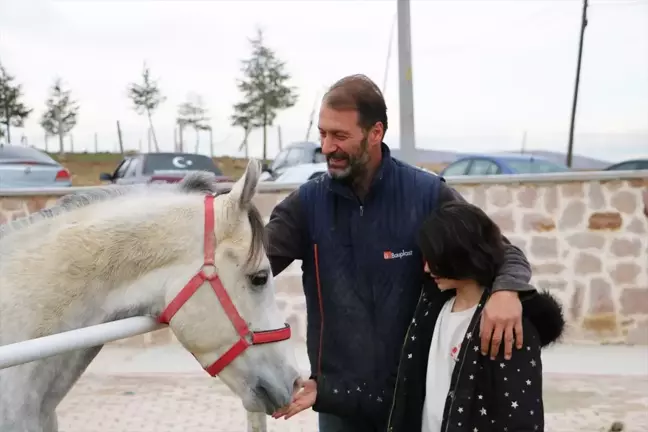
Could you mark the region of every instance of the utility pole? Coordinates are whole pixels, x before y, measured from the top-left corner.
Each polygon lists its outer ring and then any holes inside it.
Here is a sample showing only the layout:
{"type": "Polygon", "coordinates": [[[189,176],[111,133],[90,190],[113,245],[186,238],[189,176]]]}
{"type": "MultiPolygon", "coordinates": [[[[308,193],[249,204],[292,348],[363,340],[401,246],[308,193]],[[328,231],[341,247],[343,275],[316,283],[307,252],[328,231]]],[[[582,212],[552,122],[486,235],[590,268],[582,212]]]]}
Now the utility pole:
{"type": "Polygon", "coordinates": [[[583,0],[582,18],[581,22],[579,46],[575,84],[574,91],[570,125],[569,139],[567,155],[566,161],[566,165],[571,168],[572,164],[573,145],[575,118],[579,88],[581,65],[585,27],[587,26],[587,16],[588,0],[583,0]]]}
{"type": "Polygon", "coordinates": [[[415,144],[414,111],[413,97],[411,39],[410,16],[410,0],[397,0],[398,41],[399,67],[399,89],[400,111],[400,146],[402,158],[404,162],[414,165],[416,163],[415,144]]]}
{"type": "Polygon", "coordinates": [[[97,153],[98,153],[98,136],[96,132],[94,134],[94,152],[97,153]]]}
{"type": "Polygon", "coordinates": [[[283,149],[282,136],[281,126],[279,124],[277,127],[278,139],[278,143],[279,151],[280,153],[283,149]]]}

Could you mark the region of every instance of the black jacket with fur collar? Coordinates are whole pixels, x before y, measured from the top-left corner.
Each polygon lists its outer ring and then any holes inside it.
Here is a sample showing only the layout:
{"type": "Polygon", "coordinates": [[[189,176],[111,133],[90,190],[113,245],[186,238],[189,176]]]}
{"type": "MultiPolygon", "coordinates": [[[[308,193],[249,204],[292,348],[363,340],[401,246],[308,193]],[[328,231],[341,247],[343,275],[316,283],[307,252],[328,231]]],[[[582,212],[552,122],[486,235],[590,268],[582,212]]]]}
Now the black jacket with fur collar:
{"type": "MultiPolygon", "coordinates": [[[[484,305],[490,294],[486,290],[471,320],[454,367],[448,396],[445,405],[441,432],[511,432],[544,431],[544,415],[542,393],[542,366],[539,350],[561,337],[565,323],[560,304],[548,293],[539,293],[525,297],[523,301],[523,347],[520,351],[514,347],[511,360],[503,360],[503,346],[495,360],[490,360],[490,356],[482,356],[480,350],[480,320],[484,305]]],[[[397,382],[388,424],[388,432],[421,432],[426,387],[426,375],[429,351],[436,321],[444,304],[455,294],[455,290],[441,291],[429,280],[421,294],[421,298],[403,345],[397,382]]]]}

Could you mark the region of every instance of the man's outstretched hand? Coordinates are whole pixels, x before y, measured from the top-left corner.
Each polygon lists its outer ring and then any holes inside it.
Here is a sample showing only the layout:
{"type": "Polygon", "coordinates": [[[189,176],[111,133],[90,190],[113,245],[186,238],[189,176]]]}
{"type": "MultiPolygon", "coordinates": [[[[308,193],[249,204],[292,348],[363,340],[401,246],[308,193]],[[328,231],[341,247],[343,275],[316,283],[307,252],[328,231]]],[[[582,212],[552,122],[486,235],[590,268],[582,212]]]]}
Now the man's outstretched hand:
{"type": "Polygon", "coordinates": [[[515,340],[517,349],[521,349],[523,345],[522,322],[522,306],[517,292],[509,291],[497,291],[491,295],[485,306],[481,318],[480,328],[481,342],[481,351],[482,355],[488,355],[490,345],[490,355],[491,359],[495,359],[500,349],[502,341],[504,341],[504,359],[509,360],[512,354],[513,342],[515,340]]]}
{"type": "Polygon", "coordinates": [[[283,417],[288,419],[302,411],[312,407],[315,404],[317,395],[317,382],[309,378],[309,380],[304,381],[293,396],[291,404],[289,406],[279,409],[271,416],[276,419],[283,417]]]}

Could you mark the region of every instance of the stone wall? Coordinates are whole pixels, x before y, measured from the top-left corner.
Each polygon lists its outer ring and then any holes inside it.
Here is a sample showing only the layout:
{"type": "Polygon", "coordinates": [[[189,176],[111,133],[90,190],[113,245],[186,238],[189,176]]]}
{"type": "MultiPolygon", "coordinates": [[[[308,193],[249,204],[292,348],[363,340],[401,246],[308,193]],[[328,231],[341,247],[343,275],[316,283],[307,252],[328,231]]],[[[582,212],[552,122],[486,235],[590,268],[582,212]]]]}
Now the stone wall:
{"type": "MultiPolygon", "coordinates": [[[[565,341],[583,343],[603,343],[648,344],[648,175],[609,173],[572,173],[549,176],[496,176],[448,180],[467,200],[483,208],[498,224],[509,240],[524,250],[533,268],[532,284],[541,289],[548,289],[562,300],[569,328],[565,341]]],[[[277,278],[279,302],[300,343],[305,339],[305,303],[302,295],[300,262],[295,262],[277,278]]],[[[61,191],[43,191],[39,195],[0,190],[0,223],[19,217],[49,205],[60,196],[61,191]]],[[[275,186],[264,187],[255,200],[266,219],[275,205],[287,196],[291,189],[281,191],[275,186]]],[[[122,341],[127,345],[164,343],[174,339],[167,329],[122,341]]]]}

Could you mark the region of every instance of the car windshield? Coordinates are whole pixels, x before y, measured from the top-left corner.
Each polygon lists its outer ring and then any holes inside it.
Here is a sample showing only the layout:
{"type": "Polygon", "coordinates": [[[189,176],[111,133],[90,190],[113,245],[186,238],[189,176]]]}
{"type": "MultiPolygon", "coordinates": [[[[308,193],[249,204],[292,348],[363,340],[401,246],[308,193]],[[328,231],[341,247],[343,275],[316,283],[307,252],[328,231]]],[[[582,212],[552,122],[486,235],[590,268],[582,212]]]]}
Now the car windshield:
{"type": "Polygon", "coordinates": [[[166,154],[163,153],[159,154],[147,154],[144,159],[143,174],[151,174],[155,172],[172,171],[208,171],[220,176],[222,172],[209,157],[203,155],[174,153],[166,154]]]}
{"type": "Polygon", "coordinates": [[[48,155],[30,147],[0,145],[0,161],[5,163],[24,162],[32,162],[51,165],[57,165],[57,163],[50,157],[48,155]]]}
{"type": "Polygon", "coordinates": [[[512,169],[518,173],[525,174],[548,173],[569,171],[568,167],[559,165],[548,161],[540,160],[506,160],[506,162],[512,169]]]}

